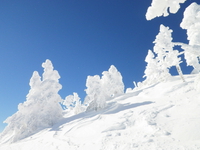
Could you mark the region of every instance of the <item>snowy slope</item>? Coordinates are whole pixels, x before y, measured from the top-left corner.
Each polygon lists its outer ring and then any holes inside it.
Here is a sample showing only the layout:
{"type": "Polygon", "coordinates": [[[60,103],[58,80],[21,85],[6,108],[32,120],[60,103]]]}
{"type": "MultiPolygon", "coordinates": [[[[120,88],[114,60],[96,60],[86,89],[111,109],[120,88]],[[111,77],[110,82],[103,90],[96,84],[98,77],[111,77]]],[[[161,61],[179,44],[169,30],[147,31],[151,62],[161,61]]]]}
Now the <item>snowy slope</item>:
{"type": "Polygon", "coordinates": [[[16,143],[11,144],[0,141],[0,150],[79,150],[133,150],[196,150],[200,149],[200,100],[199,102],[200,94],[195,88],[194,80],[196,75],[186,75],[186,83],[183,83],[179,77],[173,77],[170,81],[157,84],[147,88],[138,90],[135,90],[118,97],[108,102],[108,105],[106,109],[99,112],[94,112],[84,113],[73,116],[69,116],[64,119],[53,127],[41,131],[31,136],[16,143]]]}

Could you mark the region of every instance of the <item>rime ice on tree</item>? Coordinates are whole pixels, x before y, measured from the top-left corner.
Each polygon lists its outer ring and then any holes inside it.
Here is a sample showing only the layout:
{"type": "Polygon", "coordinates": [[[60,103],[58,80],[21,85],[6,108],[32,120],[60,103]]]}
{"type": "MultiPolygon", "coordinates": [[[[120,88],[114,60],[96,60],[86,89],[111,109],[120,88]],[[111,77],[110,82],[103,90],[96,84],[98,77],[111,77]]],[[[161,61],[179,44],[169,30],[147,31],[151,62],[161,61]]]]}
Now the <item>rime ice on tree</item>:
{"type": "Polygon", "coordinates": [[[149,20],[154,19],[152,18],[163,16],[165,17],[169,15],[169,13],[175,13],[179,10],[180,6],[180,3],[183,3],[187,0],[152,0],[151,6],[149,6],[146,14],[146,19],[149,20]]]}
{"type": "Polygon", "coordinates": [[[199,62],[200,56],[200,7],[198,4],[194,3],[191,4],[191,5],[186,8],[183,19],[180,25],[182,28],[187,30],[187,37],[189,41],[189,45],[185,44],[182,44],[182,48],[185,49],[185,57],[187,64],[187,65],[195,67],[193,72],[200,72],[200,66],[199,62]]]}
{"type": "Polygon", "coordinates": [[[10,117],[5,120],[5,124],[6,122],[8,124],[2,134],[1,140],[4,140],[5,135],[12,135],[8,141],[13,142],[20,140],[44,128],[49,127],[50,127],[60,120],[62,117],[62,112],[61,108],[58,103],[61,101],[61,97],[59,96],[58,92],[62,87],[59,81],[60,76],[56,70],[53,70],[53,66],[50,60],[47,59],[42,65],[44,69],[44,74],[43,72],[42,80],[37,71],[34,71],[29,84],[31,88],[28,94],[27,95],[26,100],[25,102],[18,105],[18,111],[10,117]]]}
{"type": "Polygon", "coordinates": [[[150,50],[149,50],[145,60],[146,63],[147,61],[147,65],[145,71],[143,72],[146,74],[142,77],[146,77],[146,79],[143,83],[147,85],[150,85],[156,83],[154,82],[158,82],[159,76],[159,69],[157,59],[155,57],[154,53],[150,50]]]}
{"type": "Polygon", "coordinates": [[[73,95],[70,95],[66,96],[65,101],[64,99],[62,104],[66,106],[67,109],[65,110],[72,111],[73,111],[73,114],[78,114],[84,111],[84,108],[81,103],[80,98],[77,93],[74,92],[73,95]]]}
{"type": "MultiPolygon", "coordinates": [[[[185,10],[183,19],[180,25],[181,27],[182,28],[187,30],[187,34],[189,42],[189,44],[181,43],[178,42],[173,44],[181,46],[184,51],[184,55],[188,66],[192,66],[194,68],[193,73],[197,73],[200,72],[200,24],[200,6],[196,3],[195,2],[191,4],[185,10]]],[[[167,0],[163,1],[157,0],[152,0],[152,4],[151,5],[148,9],[146,15],[147,20],[150,20],[156,17],[164,16],[168,16],[169,12],[174,13],[176,13],[180,7],[180,3],[183,3],[187,0],[167,0]],[[168,9],[169,7],[169,11],[168,13],[168,9]]],[[[181,76],[181,72],[180,67],[176,66],[178,71],[180,76],[181,76]]],[[[182,75],[182,78],[184,81],[183,77],[182,75]]]]}
{"type": "Polygon", "coordinates": [[[156,58],[152,51],[150,51],[149,49],[148,54],[145,60],[148,63],[146,68],[144,77],[146,77],[145,84],[152,84],[158,82],[168,80],[166,79],[170,77],[169,71],[169,68],[173,67],[171,66],[176,66],[177,71],[181,78],[182,78],[183,82],[185,82],[181,69],[179,64],[181,63],[180,58],[178,57],[181,53],[180,54],[177,50],[173,50],[174,44],[172,41],[172,37],[171,36],[172,30],[165,26],[161,24],[160,27],[160,31],[156,37],[155,41],[152,43],[155,43],[153,50],[156,55],[156,58]]]}
{"type": "Polygon", "coordinates": [[[103,89],[105,94],[108,100],[109,99],[112,97],[115,97],[120,95],[124,93],[124,83],[123,83],[121,74],[116,68],[114,65],[111,65],[108,71],[105,71],[101,74],[103,75],[102,78],[103,89]]]}
{"type": "Polygon", "coordinates": [[[87,95],[85,99],[85,102],[89,104],[88,108],[86,109],[89,110],[95,110],[97,111],[106,107],[106,100],[104,94],[103,95],[102,85],[101,81],[100,76],[96,75],[94,76],[88,76],[86,81],[86,85],[87,89],[85,90],[87,95]]]}
{"type": "Polygon", "coordinates": [[[181,63],[181,59],[178,57],[181,53],[180,54],[177,50],[173,50],[174,44],[172,41],[172,35],[171,35],[173,31],[167,27],[161,24],[160,27],[160,31],[158,35],[157,34],[156,38],[154,42],[155,43],[154,50],[154,51],[157,55],[157,57],[159,61],[161,67],[163,71],[165,77],[168,73],[169,74],[167,70],[173,66],[176,66],[177,71],[181,78],[182,78],[183,82],[185,81],[183,77],[183,75],[179,64],[181,63]]]}
{"type": "Polygon", "coordinates": [[[86,85],[87,89],[85,90],[87,95],[85,99],[85,102],[89,104],[87,111],[88,110],[97,110],[95,111],[102,109],[106,107],[106,101],[116,96],[118,96],[124,93],[124,85],[122,79],[121,73],[118,71],[114,65],[111,65],[108,71],[105,71],[101,74],[103,75],[101,79],[99,75],[92,76],[88,76],[86,81],[86,85]]]}

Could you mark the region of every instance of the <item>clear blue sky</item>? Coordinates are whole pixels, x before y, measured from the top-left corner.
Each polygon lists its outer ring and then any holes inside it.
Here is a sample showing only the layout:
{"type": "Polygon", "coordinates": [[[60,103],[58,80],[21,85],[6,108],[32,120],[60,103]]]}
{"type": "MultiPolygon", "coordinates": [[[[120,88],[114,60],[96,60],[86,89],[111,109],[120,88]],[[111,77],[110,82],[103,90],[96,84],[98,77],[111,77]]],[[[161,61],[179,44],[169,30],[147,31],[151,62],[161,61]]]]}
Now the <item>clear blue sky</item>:
{"type": "MultiPolygon", "coordinates": [[[[42,69],[41,64],[47,59],[51,60],[55,68],[59,73],[61,77],[60,82],[64,88],[60,92],[63,99],[74,92],[77,92],[83,101],[85,94],[84,90],[87,75],[99,75],[110,67],[110,65],[115,65],[122,75],[125,86],[134,88],[133,81],[141,81],[146,64],[144,60],[148,50],[153,48],[153,42],[159,30],[160,22],[174,30],[173,36],[175,41],[180,42],[187,42],[185,31],[178,27],[182,19],[183,9],[195,0],[188,0],[182,7],[176,15],[171,15],[165,18],[157,18],[151,21],[146,21],[145,16],[146,11],[152,0],[58,0],[36,0],[32,1],[22,0],[17,1],[11,0],[2,0],[0,3],[0,89],[0,133],[5,126],[2,122],[9,116],[16,112],[18,104],[24,102],[29,91],[29,80],[35,70],[42,74],[42,69]]],[[[188,74],[188,70],[184,67],[183,72],[188,74]]]]}

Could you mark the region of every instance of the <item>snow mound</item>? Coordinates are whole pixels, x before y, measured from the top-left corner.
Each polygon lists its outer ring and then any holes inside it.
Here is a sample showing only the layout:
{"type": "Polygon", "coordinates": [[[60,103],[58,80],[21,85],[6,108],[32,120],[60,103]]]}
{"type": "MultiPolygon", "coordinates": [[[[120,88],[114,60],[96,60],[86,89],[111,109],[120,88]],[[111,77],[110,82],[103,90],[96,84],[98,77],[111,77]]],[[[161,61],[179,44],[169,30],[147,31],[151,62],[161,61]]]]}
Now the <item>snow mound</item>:
{"type": "Polygon", "coordinates": [[[196,83],[197,79],[199,79],[199,75],[185,75],[186,82],[182,82],[181,77],[171,77],[170,81],[163,82],[144,89],[130,91],[107,102],[106,108],[98,112],[89,112],[71,116],[65,116],[65,118],[51,128],[47,128],[27,138],[12,144],[0,142],[0,150],[33,150],[37,149],[41,150],[87,150],[91,149],[100,150],[158,150],[156,149],[170,150],[185,149],[192,150],[200,149],[200,132],[199,128],[200,124],[200,103],[199,99],[200,95],[196,83]]]}

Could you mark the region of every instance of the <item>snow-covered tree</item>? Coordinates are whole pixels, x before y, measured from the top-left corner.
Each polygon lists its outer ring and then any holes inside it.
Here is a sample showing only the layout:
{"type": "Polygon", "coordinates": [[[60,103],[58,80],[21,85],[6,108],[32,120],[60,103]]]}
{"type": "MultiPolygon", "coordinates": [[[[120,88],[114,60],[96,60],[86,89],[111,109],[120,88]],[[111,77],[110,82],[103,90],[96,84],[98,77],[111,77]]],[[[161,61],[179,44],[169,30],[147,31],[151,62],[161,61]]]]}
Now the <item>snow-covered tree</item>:
{"type": "Polygon", "coordinates": [[[168,32],[166,32],[165,28],[162,24],[160,27],[160,31],[156,37],[155,41],[153,43],[155,44],[153,49],[154,53],[155,51],[156,57],[154,62],[157,68],[157,70],[159,73],[159,78],[158,76],[157,81],[159,81],[168,80],[166,79],[170,76],[168,66],[166,60],[166,55],[168,51],[168,48],[171,48],[171,44],[169,40],[169,37],[168,32]]]}
{"type": "Polygon", "coordinates": [[[111,65],[108,71],[105,71],[101,74],[103,75],[101,81],[102,79],[102,84],[105,96],[108,98],[106,99],[110,99],[111,97],[115,97],[120,95],[124,93],[124,83],[123,83],[121,74],[116,68],[114,65],[111,65]]]}
{"type": "Polygon", "coordinates": [[[192,3],[191,5],[187,7],[184,13],[184,16],[182,21],[180,25],[182,28],[187,30],[187,37],[189,41],[189,45],[183,44],[182,47],[185,51],[185,57],[187,64],[187,65],[195,67],[194,68],[194,72],[200,72],[200,66],[199,62],[200,56],[200,48],[199,50],[200,44],[200,5],[196,4],[197,3],[192,3]]]}
{"type": "Polygon", "coordinates": [[[154,42],[153,43],[155,44],[153,49],[154,53],[150,50],[149,50],[145,60],[148,64],[147,64],[144,77],[146,77],[145,81],[143,81],[142,85],[150,85],[158,82],[167,80],[170,77],[169,70],[172,66],[175,66],[177,70],[178,73],[183,81],[185,81],[179,64],[181,63],[179,56],[179,55],[183,53],[179,53],[179,51],[172,49],[174,48],[174,44],[172,41],[172,30],[165,26],[161,24],[160,26],[160,30],[154,42]],[[155,53],[156,55],[153,54],[155,53]]]}
{"type": "Polygon", "coordinates": [[[160,72],[157,59],[155,57],[154,53],[150,50],[149,50],[147,55],[145,59],[145,62],[147,62],[147,64],[146,68],[144,72],[145,75],[142,77],[146,77],[145,82],[144,80],[143,84],[148,85],[149,85],[159,82],[160,77],[158,76],[160,76],[160,72]]]}
{"type": "Polygon", "coordinates": [[[73,111],[74,109],[74,114],[78,114],[84,112],[85,111],[85,107],[83,106],[81,100],[80,102],[80,98],[77,93],[73,93],[74,95],[74,99],[75,105],[73,111]]]}
{"type": "Polygon", "coordinates": [[[156,37],[155,41],[153,43],[155,44],[153,50],[156,53],[157,57],[156,57],[158,61],[158,66],[157,64],[158,68],[159,66],[160,76],[158,80],[165,80],[170,76],[168,67],[168,62],[166,60],[167,54],[170,50],[172,47],[171,37],[171,33],[172,31],[167,28],[163,25],[161,23],[160,28],[160,30],[157,36],[156,37]]]}
{"type": "Polygon", "coordinates": [[[177,70],[178,73],[183,81],[185,81],[183,77],[181,69],[179,64],[181,63],[179,56],[181,53],[180,54],[177,50],[173,50],[174,44],[172,41],[172,30],[168,28],[170,27],[165,27],[165,26],[161,24],[160,27],[160,31],[158,35],[157,34],[156,38],[154,42],[154,44],[155,42],[154,51],[157,55],[158,62],[160,67],[162,71],[161,76],[163,78],[165,78],[169,76],[169,68],[172,68],[170,67],[175,66],[177,70]]]}
{"type": "Polygon", "coordinates": [[[66,96],[65,101],[64,99],[62,104],[66,106],[67,109],[65,110],[72,111],[73,111],[73,114],[77,114],[83,112],[84,110],[84,108],[80,100],[80,98],[77,93],[74,92],[73,95],[70,95],[66,96]]]}
{"type": "MultiPolygon", "coordinates": [[[[200,43],[200,5],[194,2],[187,7],[184,13],[184,16],[182,21],[180,25],[181,27],[182,28],[187,30],[187,34],[189,42],[189,44],[179,43],[178,44],[178,45],[183,47],[181,48],[184,49],[184,54],[186,61],[187,65],[190,66],[194,67],[193,73],[195,73],[200,72],[200,49],[199,51],[200,43]]],[[[163,1],[157,0],[152,0],[152,4],[151,5],[148,9],[146,15],[147,20],[150,20],[156,17],[164,16],[168,16],[170,11],[172,13],[176,13],[179,9],[180,8],[180,4],[185,2],[187,0],[167,0],[163,1]],[[169,12],[168,11],[169,8],[169,12]]],[[[179,66],[175,66],[178,67],[177,70],[181,70],[179,66]]],[[[181,72],[178,73],[181,75],[181,72]]],[[[177,53],[179,52],[174,52],[177,53]]]]}
{"type": "Polygon", "coordinates": [[[174,14],[178,11],[180,7],[180,3],[183,3],[187,0],[152,0],[151,6],[148,7],[146,15],[146,19],[149,20],[154,19],[152,18],[163,16],[165,17],[169,15],[169,13],[173,13],[174,14]]]}
{"type": "Polygon", "coordinates": [[[89,110],[95,110],[97,111],[106,107],[106,102],[105,95],[103,93],[102,84],[101,79],[99,75],[94,75],[96,76],[88,76],[86,81],[86,85],[87,89],[85,91],[87,95],[85,101],[85,102],[89,104],[88,108],[86,109],[89,110]]]}
{"type": "Polygon", "coordinates": [[[74,95],[69,95],[65,97],[65,101],[64,99],[62,104],[66,106],[67,110],[72,110],[72,109],[74,106],[74,95]]]}
{"type": "Polygon", "coordinates": [[[111,65],[108,71],[105,71],[101,74],[103,75],[101,79],[99,75],[92,76],[88,76],[86,81],[86,85],[87,89],[85,90],[87,95],[84,101],[85,103],[89,104],[87,110],[97,110],[95,111],[102,109],[106,107],[106,101],[111,99],[112,98],[120,95],[124,93],[124,85],[122,79],[121,73],[118,71],[114,65],[111,65]]]}
{"type": "Polygon", "coordinates": [[[187,36],[189,37],[187,37],[189,41],[189,45],[200,45],[200,5],[198,5],[198,4],[194,2],[195,3],[190,4],[185,10],[184,12],[184,16],[180,25],[182,28],[187,30],[187,36]]]}
{"type": "Polygon", "coordinates": [[[28,94],[24,103],[20,103],[18,106],[18,111],[10,117],[5,120],[5,124],[6,122],[8,124],[1,135],[0,141],[1,140],[5,140],[5,137],[9,136],[9,137],[8,141],[13,142],[20,140],[44,128],[49,127],[50,127],[55,124],[58,120],[62,118],[62,112],[61,108],[58,103],[61,101],[61,97],[58,94],[58,92],[62,87],[59,81],[60,76],[56,70],[53,70],[53,66],[50,60],[47,59],[42,65],[44,69],[42,80],[37,71],[34,71],[29,84],[31,88],[28,94]]]}

